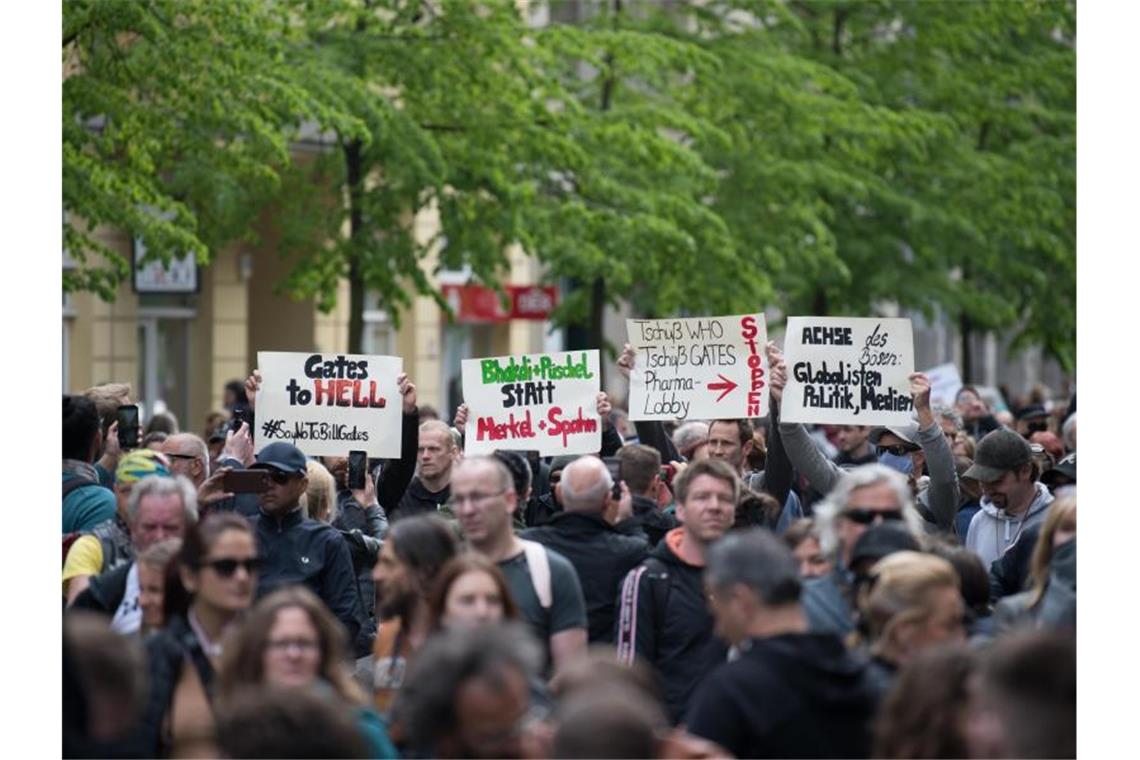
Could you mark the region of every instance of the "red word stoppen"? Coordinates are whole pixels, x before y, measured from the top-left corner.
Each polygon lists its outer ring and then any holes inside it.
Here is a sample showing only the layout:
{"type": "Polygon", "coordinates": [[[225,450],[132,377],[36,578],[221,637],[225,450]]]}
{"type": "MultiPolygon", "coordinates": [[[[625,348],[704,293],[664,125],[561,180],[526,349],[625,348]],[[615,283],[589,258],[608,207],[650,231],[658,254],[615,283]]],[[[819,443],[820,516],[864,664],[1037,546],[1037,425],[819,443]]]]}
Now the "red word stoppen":
{"type": "Polygon", "coordinates": [[[762,358],[756,340],[759,332],[754,315],[741,318],[741,335],[748,348],[747,364],[750,371],[750,387],[747,396],[747,416],[752,417],[760,415],[761,392],[764,385],[762,363],[762,358]]]}

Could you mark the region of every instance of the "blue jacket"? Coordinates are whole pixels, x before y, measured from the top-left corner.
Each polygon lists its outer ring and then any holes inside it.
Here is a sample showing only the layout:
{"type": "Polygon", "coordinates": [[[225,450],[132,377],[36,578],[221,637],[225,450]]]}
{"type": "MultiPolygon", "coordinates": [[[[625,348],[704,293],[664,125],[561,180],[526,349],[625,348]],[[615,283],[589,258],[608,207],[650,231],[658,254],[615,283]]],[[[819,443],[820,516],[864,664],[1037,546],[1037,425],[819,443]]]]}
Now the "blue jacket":
{"type": "Polygon", "coordinates": [[[261,557],[265,561],[259,575],[257,593],[259,598],[281,587],[300,584],[305,585],[319,597],[347,629],[348,643],[353,644],[359,656],[365,656],[368,652],[360,652],[367,644],[356,640],[364,618],[348,546],[339,531],[327,524],[303,517],[299,506],[280,518],[261,512],[254,521],[261,557]]]}

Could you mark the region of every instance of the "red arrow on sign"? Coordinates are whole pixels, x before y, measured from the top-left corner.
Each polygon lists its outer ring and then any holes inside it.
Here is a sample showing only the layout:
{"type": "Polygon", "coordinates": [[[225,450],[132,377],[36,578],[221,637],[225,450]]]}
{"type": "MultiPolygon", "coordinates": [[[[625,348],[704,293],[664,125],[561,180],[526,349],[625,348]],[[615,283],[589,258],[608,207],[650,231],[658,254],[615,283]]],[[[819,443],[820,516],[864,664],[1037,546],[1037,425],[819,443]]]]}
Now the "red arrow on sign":
{"type": "Polygon", "coordinates": [[[711,390],[724,390],[716,400],[718,402],[720,401],[733,390],[738,387],[738,384],[723,376],[723,374],[718,373],[718,377],[724,382],[718,383],[708,383],[707,388],[711,390]]]}

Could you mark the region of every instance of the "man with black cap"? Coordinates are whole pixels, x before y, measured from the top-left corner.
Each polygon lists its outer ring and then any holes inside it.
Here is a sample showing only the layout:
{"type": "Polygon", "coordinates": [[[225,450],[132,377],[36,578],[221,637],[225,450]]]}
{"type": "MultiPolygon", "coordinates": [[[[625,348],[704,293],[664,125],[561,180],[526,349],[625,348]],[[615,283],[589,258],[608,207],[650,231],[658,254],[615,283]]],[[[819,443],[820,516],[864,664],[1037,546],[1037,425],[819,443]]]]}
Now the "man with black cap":
{"type": "Polygon", "coordinates": [[[1042,404],[1028,404],[1017,411],[1016,418],[1016,424],[1017,432],[1027,439],[1035,432],[1043,432],[1048,430],[1048,413],[1042,404]]]}
{"type": "Polygon", "coordinates": [[[305,517],[298,501],[308,486],[306,456],[295,446],[285,442],[275,442],[264,447],[257,455],[252,468],[268,470],[267,490],[260,495],[260,513],[254,520],[263,565],[258,578],[258,598],[284,586],[302,584],[318,595],[344,626],[359,656],[368,655],[370,641],[357,640],[363,616],[349,549],[340,533],[329,525],[305,517]]]}
{"type": "Polygon", "coordinates": [[[1041,477],[1041,482],[1045,484],[1051,493],[1056,493],[1057,489],[1066,486],[1075,485],[1077,481],[1076,464],[1076,451],[1064,457],[1041,477]]]}
{"type": "Polygon", "coordinates": [[[972,518],[964,546],[977,553],[987,567],[1013,545],[1024,530],[1042,522],[1053,498],[1047,487],[1037,480],[1041,473],[1034,461],[1029,443],[1020,435],[1008,429],[992,431],[979,443],[974,463],[963,475],[980,482],[983,494],[979,512],[972,518]]]}

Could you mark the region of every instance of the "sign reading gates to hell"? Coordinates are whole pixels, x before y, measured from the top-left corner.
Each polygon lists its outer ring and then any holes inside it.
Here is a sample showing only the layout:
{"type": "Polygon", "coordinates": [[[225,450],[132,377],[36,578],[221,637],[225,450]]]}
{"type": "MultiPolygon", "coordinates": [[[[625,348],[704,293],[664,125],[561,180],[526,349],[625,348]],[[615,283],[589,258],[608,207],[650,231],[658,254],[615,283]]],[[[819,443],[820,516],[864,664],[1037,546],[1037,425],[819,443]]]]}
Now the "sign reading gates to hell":
{"type": "Polygon", "coordinates": [[[749,314],[735,316],[654,320],[626,320],[630,344],[635,350],[635,362],[630,374],[630,418],[634,420],[735,419],[767,416],[768,405],[768,370],[765,349],[767,338],[764,314],[749,314]]]}
{"type": "Polygon", "coordinates": [[[465,434],[465,454],[488,454],[495,450],[537,450],[543,455],[598,453],[601,447],[601,420],[597,412],[596,396],[600,389],[599,351],[581,351],[475,359],[462,361],[463,394],[469,411],[465,434]]]}
{"type": "Polygon", "coordinates": [[[402,401],[396,378],[403,371],[400,357],[310,353],[258,352],[258,367],[263,379],[256,400],[255,451],[278,440],[292,443],[308,455],[346,456],[351,450],[362,450],[377,458],[399,458],[401,454],[402,401]]]}
{"type": "Polygon", "coordinates": [[[913,418],[913,403],[908,376],[913,372],[913,339],[910,319],[788,317],[784,352],[788,375],[781,408],[780,421],[823,424],[888,425],[904,424],[913,418]]]}

